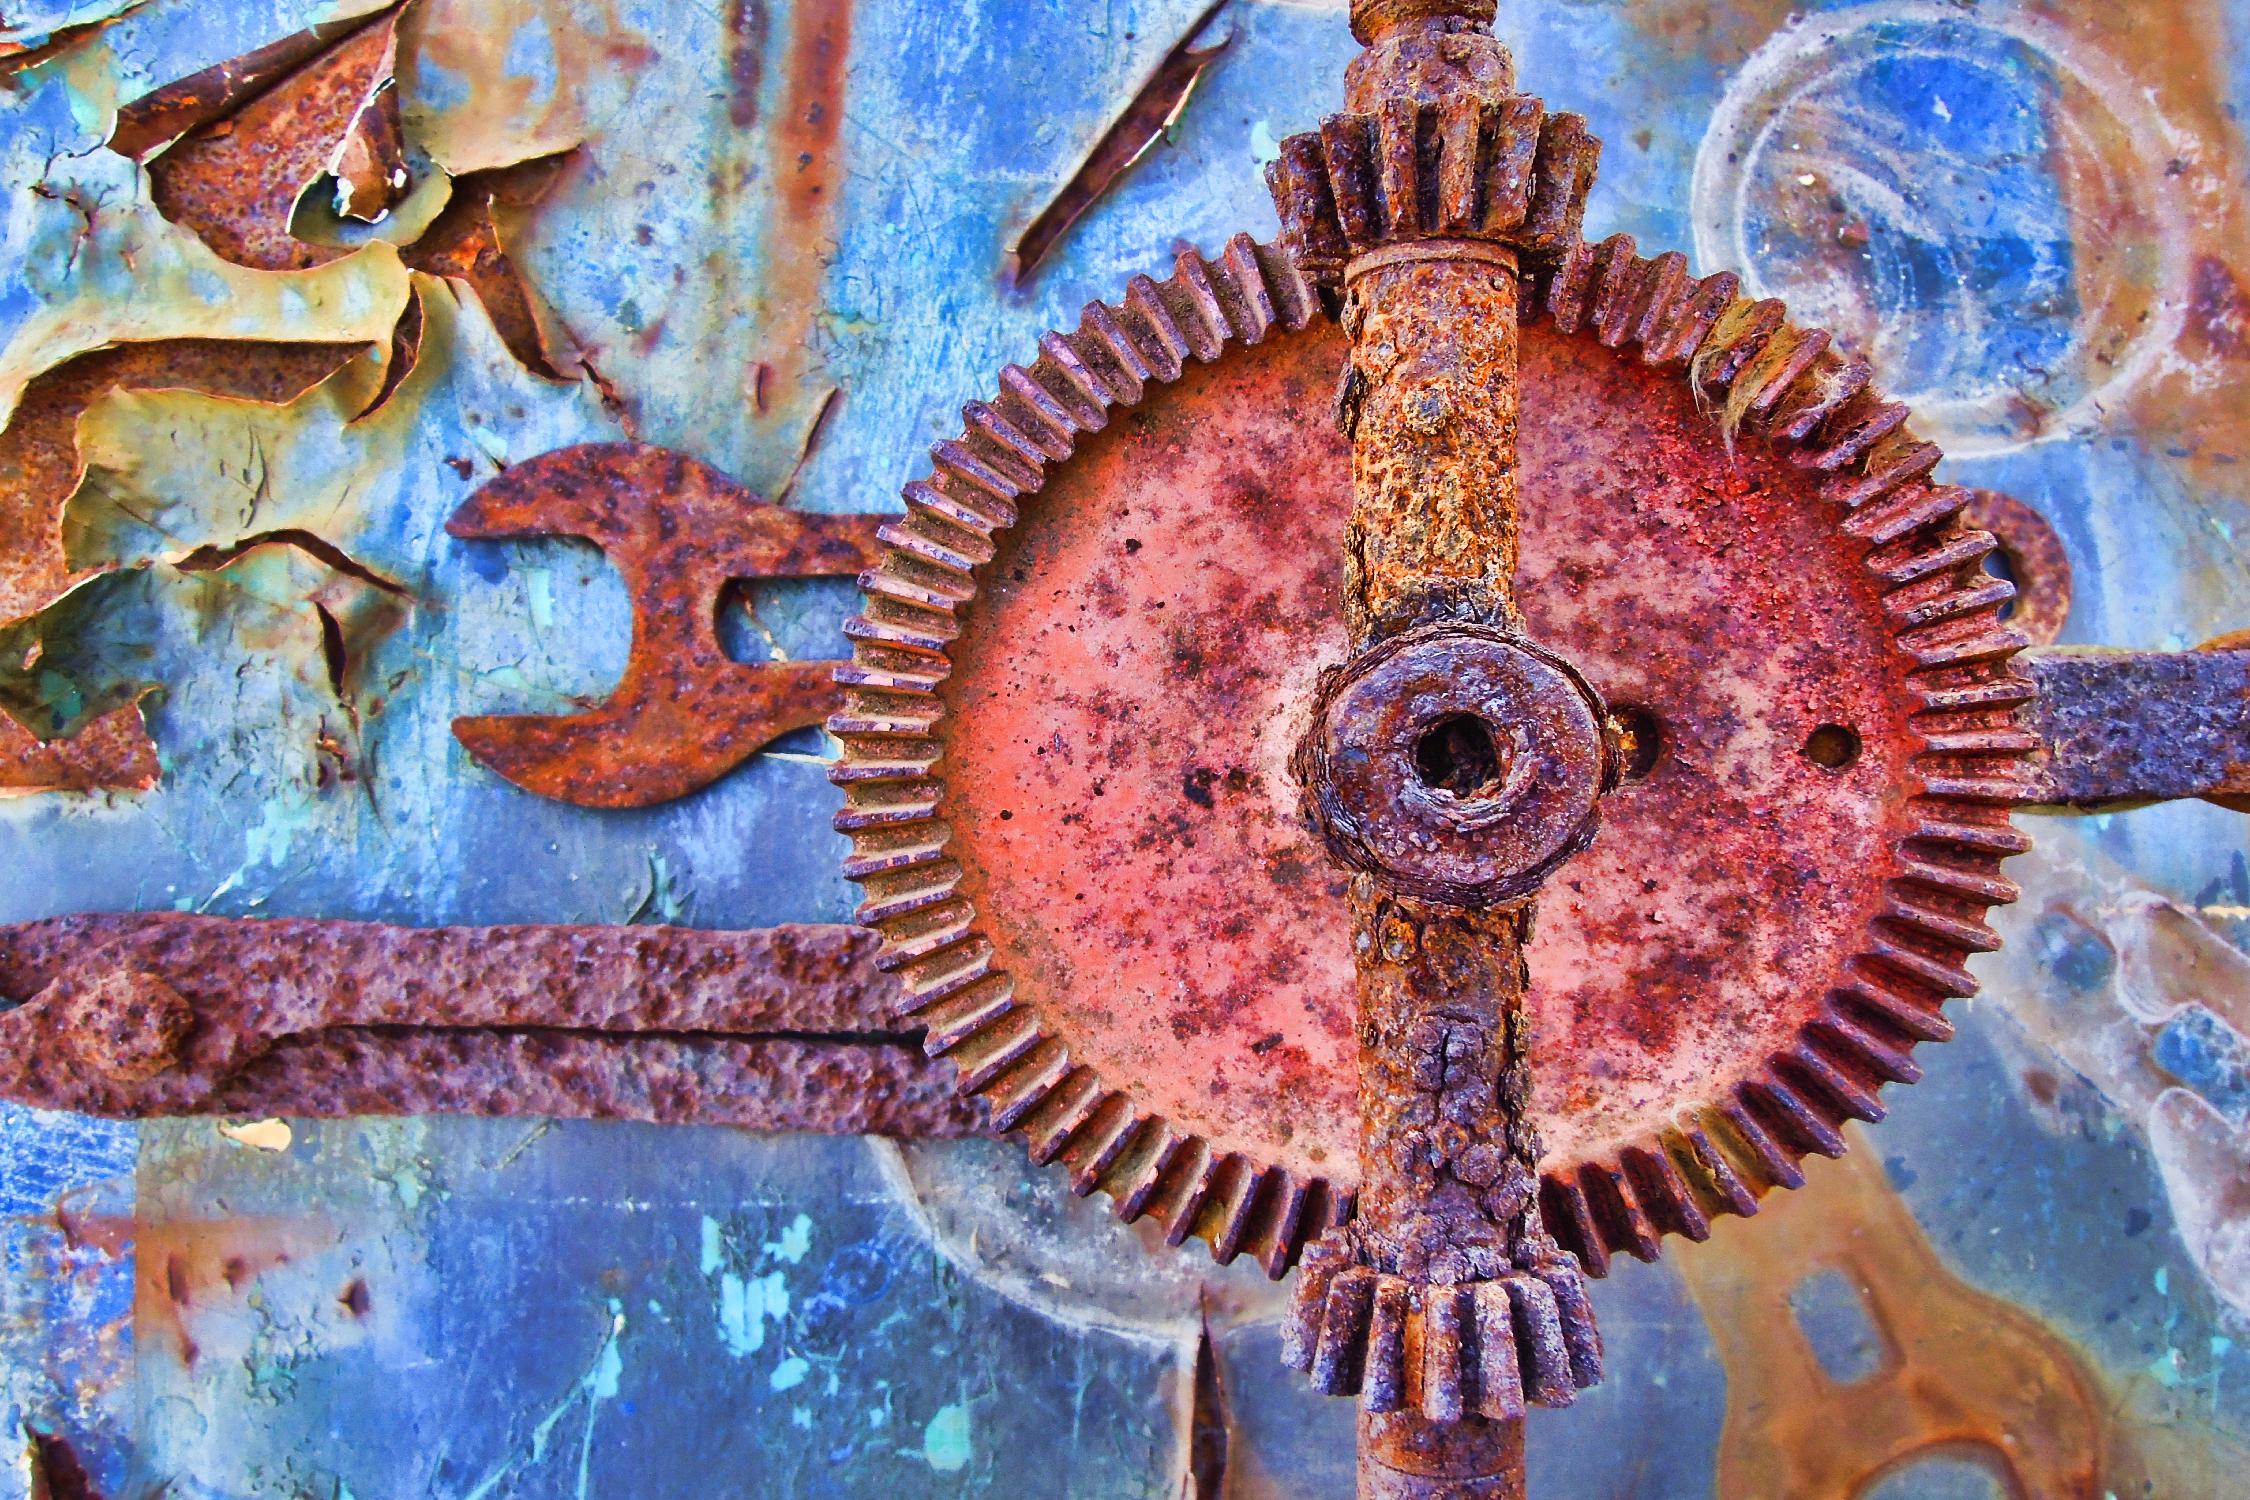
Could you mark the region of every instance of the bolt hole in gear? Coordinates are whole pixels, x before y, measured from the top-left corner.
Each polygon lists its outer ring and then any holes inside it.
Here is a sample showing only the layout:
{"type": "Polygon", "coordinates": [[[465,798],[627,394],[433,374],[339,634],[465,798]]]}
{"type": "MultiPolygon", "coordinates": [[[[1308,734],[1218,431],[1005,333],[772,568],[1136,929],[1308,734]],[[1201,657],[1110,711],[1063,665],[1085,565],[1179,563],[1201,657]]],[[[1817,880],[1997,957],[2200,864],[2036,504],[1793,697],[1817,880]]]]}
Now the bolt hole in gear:
{"type": "Polygon", "coordinates": [[[1297,1277],[1282,1353],[1321,1390],[1360,1398],[1362,1494],[1521,1496],[1522,1418],[1599,1380],[1603,1358],[1584,1279],[1799,1183],[1802,1156],[1842,1152],[1846,1121],[1880,1119],[1879,1088],[1919,1077],[1912,1048],[1950,1035],[1942,1004],[1976,988],[1965,961],[1997,944],[1984,913],[2016,896],[1999,863],[2028,846],[2008,812],[2032,797],[2023,638],[1999,622],[2015,591],[1985,568],[1997,545],[1865,365],[1721,272],[1578,234],[1599,148],[1580,119],[1519,93],[1487,0],[1358,0],[1344,111],[1285,141],[1269,173],[1284,243],[1183,254],[1168,281],[1139,277],[974,403],[883,535],[835,719],[849,863],[912,1020],[1002,1127],[1132,1218],[1297,1277]],[[1120,563],[1162,527],[1167,569],[1120,563]]]}
{"type": "Polygon", "coordinates": [[[1661,722],[1652,710],[1638,705],[1626,705],[1612,709],[1612,720],[1618,725],[1623,778],[1629,782],[1643,781],[1654,773],[1664,753],[1664,740],[1661,722]]]}
{"type": "Polygon", "coordinates": [[[1858,760],[1862,750],[1860,736],[1849,727],[1837,724],[1822,724],[1808,737],[1803,750],[1805,757],[1814,764],[1830,771],[1845,771],[1858,760]]]}

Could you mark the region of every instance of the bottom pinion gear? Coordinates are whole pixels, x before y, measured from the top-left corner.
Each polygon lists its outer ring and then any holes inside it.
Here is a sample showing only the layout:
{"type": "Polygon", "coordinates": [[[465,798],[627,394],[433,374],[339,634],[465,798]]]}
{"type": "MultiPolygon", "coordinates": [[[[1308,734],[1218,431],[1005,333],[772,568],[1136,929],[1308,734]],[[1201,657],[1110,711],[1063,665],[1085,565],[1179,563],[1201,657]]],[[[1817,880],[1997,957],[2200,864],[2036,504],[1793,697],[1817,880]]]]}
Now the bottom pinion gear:
{"type": "Polygon", "coordinates": [[[1522,1416],[1527,1405],[1562,1406],[1602,1378],[1602,1350],[1582,1272],[1569,1254],[1556,1249],[1535,1268],[1458,1281],[1419,1279],[1376,1270],[1353,1225],[1331,1229],[1304,1252],[1282,1333],[1283,1362],[1310,1375],[1314,1388],[1327,1395],[1357,1395],[1369,1412],[1415,1410],[1434,1421],[1451,1421],[1468,1414],[1507,1420],[1522,1416]]]}

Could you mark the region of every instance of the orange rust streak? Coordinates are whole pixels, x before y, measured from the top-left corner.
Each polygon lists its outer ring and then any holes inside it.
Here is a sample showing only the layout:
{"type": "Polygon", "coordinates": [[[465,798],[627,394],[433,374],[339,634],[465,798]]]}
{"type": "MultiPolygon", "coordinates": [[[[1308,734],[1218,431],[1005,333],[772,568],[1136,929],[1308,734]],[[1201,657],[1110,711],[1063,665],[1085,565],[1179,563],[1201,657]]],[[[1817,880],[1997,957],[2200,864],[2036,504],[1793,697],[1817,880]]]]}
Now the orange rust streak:
{"type": "Polygon", "coordinates": [[[814,364],[810,341],[823,303],[825,276],[834,241],[837,190],[843,177],[840,147],[844,91],[851,37],[852,6],[846,2],[793,6],[782,107],[769,128],[770,170],[776,198],[767,221],[759,297],[766,311],[760,360],[770,372],[760,386],[782,394],[758,424],[769,434],[795,433],[812,421],[824,394],[809,377],[814,364]]]}
{"type": "Polygon", "coordinates": [[[334,1243],[334,1231],[305,1220],[245,1216],[219,1219],[136,1223],[132,1228],[135,1262],[134,1331],[139,1349],[160,1349],[191,1367],[198,1354],[193,1325],[200,1314],[242,1304],[260,1275],[334,1243]]]}

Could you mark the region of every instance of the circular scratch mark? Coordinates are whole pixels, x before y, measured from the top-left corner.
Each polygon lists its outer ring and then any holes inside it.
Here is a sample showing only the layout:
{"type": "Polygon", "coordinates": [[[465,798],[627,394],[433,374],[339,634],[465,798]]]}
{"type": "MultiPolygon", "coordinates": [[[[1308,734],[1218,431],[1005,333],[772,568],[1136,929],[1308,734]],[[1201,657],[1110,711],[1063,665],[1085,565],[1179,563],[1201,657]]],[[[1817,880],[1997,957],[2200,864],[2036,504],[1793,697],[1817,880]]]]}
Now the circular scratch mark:
{"type": "Polygon", "coordinates": [[[1803,21],[1776,34],[1744,67],[1719,105],[1698,154],[1690,203],[1699,262],[1740,268],[1753,295],[1783,297],[1807,323],[1827,327],[1876,364],[1932,437],[1960,456],[1997,453],[2090,429],[2163,359],[2180,333],[2190,257],[2185,213],[2169,174],[2175,137],[2144,96],[2087,42],[2019,16],[1968,15],[1948,5],[1902,0],[1803,21]]]}

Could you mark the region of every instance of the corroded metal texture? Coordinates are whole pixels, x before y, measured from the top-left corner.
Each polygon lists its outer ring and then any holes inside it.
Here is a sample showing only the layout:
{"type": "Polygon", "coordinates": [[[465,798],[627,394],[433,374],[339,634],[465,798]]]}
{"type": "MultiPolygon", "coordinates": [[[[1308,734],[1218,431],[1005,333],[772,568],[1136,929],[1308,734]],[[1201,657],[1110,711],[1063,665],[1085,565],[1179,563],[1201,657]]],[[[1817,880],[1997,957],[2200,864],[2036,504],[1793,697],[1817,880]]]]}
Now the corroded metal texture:
{"type": "MultiPolygon", "coordinates": [[[[86,472],[78,441],[79,420],[93,403],[110,392],[180,389],[275,405],[288,402],[327,378],[363,352],[363,346],[207,339],[169,339],[125,344],[80,355],[30,381],[0,437],[0,630],[15,626],[90,573],[83,560],[73,560],[64,535],[63,508],[86,472]]],[[[146,789],[158,779],[157,753],[142,724],[137,703],[106,709],[81,727],[41,723],[36,704],[0,703],[0,795],[48,790],[146,789]]],[[[39,644],[11,630],[9,640],[21,652],[39,644]]]]}
{"type": "Polygon", "coordinates": [[[1998,545],[1993,560],[2015,587],[2016,595],[2005,617],[2009,626],[2034,646],[2051,645],[2058,639],[2068,619],[2072,598],[2072,573],[2066,548],[2051,523],[2032,506],[1994,490],[1975,490],[1963,516],[1970,525],[1991,535],[1998,545]]]}
{"type": "Polygon", "coordinates": [[[1345,615],[1357,644],[1414,624],[1443,620],[1514,626],[1513,581],[1517,559],[1517,270],[1513,254],[1471,259],[1442,244],[1404,242],[1418,258],[1371,265],[1382,249],[1355,261],[1343,308],[1343,326],[1353,340],[1338,405],[1352,448],[1353,515],[1345,540],[1345,615]]]}
{"type": "Polygon", "coordinates": [[[1442,232],[1489,220],[1484,121],[1509,107],[1513,68],[1482,3],[1355,6],[1354,31],[1367,45],[1347,74],[1348,115],[1328,125],[1373,124],[1387,233],[1343,267],[1343,324],[1352,341],[1337,406],[1351,450],[1352,505],[1344,536],[1344,615],[1354,654],[1325,677],[1293,767],[1332,861],[1348,871],[1357,998],[1360,1193],[1356,1221],[1324,1233],[1293,1293],[1285,1358],[1326,1394],[1356,1394],[1372,1420],[1359,1431],[1361,1493],[1465,1497],[1521,1488],[1523,1405],[1562,1405],[1600,1378],[1600,1347],[1581,1267],[1548,1233],[1539,1196],[1524,948],[1535,916],[1528,897],[1594,834],[1599,796],[1617,784],[1602,701],[1565,660],[1523,640],[1514,584],[1518,560],[1519,262],[1509,235],[1453,239],[1442,232]],[[1434,113],[1443,147],[1425,153],[1419,115],[1434,113]]]}
{"type": "Polygon", "coordinates": [[[2029,653],[2022,659],[2039,691],[2029,717],[2039,742],[2024,798],[2037,803],[2094,808],[2182,798],[2204,798],[2235,807],[2250,797],[2250,645],[2237,640],[2209,648],[2176,652],[2136,652],[2102,648],[2048,649],[2029,653]]]}
{"type": "MultiPolygon", "coordinates": [[[[854,866],[913,1008],[1005,1125],[1177,1237],[1208,1231],[1222,1255],[1250,1246],[1278,1267],[1356,1184],[1346,892],[1299,821],[1287,765],[1321,661],[1343,654],[1337,539],[1349,508],[1344,442],[1322,418],[1345,344],[1330,323],[1282,334],[1254,310],[1297,306],[1286,267],[1239,241],[1216,269],[1259,267],[1256,284],[1204,269],[1101,308],[1003,385],[909,499],[861,621],[839,734],[854,866]],[[1156,374],[1200,283],[1264,344],[1157,387],[1123,362],[1128,347],[1156,374]],[[941,789],[934,770],[948,744],[970,746],[941,789]]],[[[1927,481],[1936,457],[1856,366],[1721,275],[1692,281],[1680,256],[1640,257],[1623,237],[1574,249],[1531,283],[1523,341],[1521,604],[1530,633],[1576,661],[1613,709],[1650,728],[1645,766],[1604,805],[1606,837],[1548,889],[1528,997],[1550,1224],[1592,1270],[1756,1205],[1807,1153],[1841,1150],[1840,1122],[1881,1113],[1880,1087],[1917,1076],[1912,1045],[1951,1034],[1941,1002],[1974,989],[1963,959],[1997,941],[1980,914],[2014,894],[1997,865],[2026,842],[2007,825],[2031,739],[2017,718],[2032,686],[2006,666],[2022,641],[1998,622],[2009,587],[1982,570],[1994,542],[1960,522],[1968,494],[1927,481]]]]}
{"type": "Polygon", "coordinates": [[[1580,1268],[1545,1230],[1537,1194],[1538,1134],[1526,1116],[1533,1076],[1522,1006],[1527,977],[1522,951],[1532,919],[1527,905],[1497,912],[1464,910],[1381,893],[1375,877],[1360,876],[1351,894],[1358,987],[1359,1196],[1357,1217],[1307,1249],[1284,1333],[1283,1358],[1327,1394],[1356,1394],[1370,1413],[1411,1412],[1428,1422],[1515,1422],[1528,1404],[1564,1405],[1601,1376],[1601,1348],[1580,1268]]]}
{"type": "Polygon", "coordinates": [[[725,933],[680,928],[539,926],[414,929],[366,923],[122,914],[66,917],[0,929],[0,991],[17,1003],[0,1016],[0,1095],[24,1104],[116,1116],[258,1111],[299,1115],[426,1113],[525,1114],[743,1124],[767,1128],[957,1135],[978,1123],[885,1019],[895,984],[875,967],[876,942],[849,926],[790,926],[725,933]]]}
{"type": "Polygon", "coordinates": [[[711,783],[785,732],[820,724],[836,706],[835,663],[824,661],[745,663],[730,659],[717,634],[722,594],[735,580],[852,574],[873,561],[879,517],[807,514],[767,504],[716,469],[680,454],[640,444],[590,444],[545,453],[486,483],[448,521],[448,532],[462,538],[580,537],[597,545],[623,576],[634,606],[634,637],[623,679],[605,703],[571,715],[474,715],[455,720],[454,734],[478,761],[527,791],[587,807],[644,807],[683,796],[711,783]]]}
{"type": "MultiPolygon", "coordinates": [[[[165,217],[192,225],[217,254],[238,264],[264,270],[297,270],[340,257],[345,249],[313,243],[291,232],[300,199],[356,142],[379,155],[387,141],[387,159],[367,158],[379,188],[347,187],[353,197],[384,208],[396,200],[405,178],[390,86],[396,50],[394,10],[370,22],[327,50],[290,70],[247,98],[236,111],[194,126],[148,163],[152,198],[165,217]],[[387,118],[392,122],[388,133],[371,135],[367,124],[387,118]]],[[[144,133],[192,115],[167,101],[143,111],[143,123],[127,123],[126,154],[140,156],[144,133]]],[[[211,93],[225,99],[236,75],[213,79],[211,93]]],[[[253,67],[239,76],[260,78],[264,70],[253,67]]]]}
{"type": "Polygon", "coordinates": [[[1348,868],[1378,875],[1385,889],[1455,905],[1490,905],[1523,898],[1594,838],[1599,798],[1618,783],[1618,763],[1600,698],[1570,664],[1495,626],[1434,623],[1386,638],[1324,676],[1291,769],[1307,793],[1307,812],[1333,855],[1348,868]]]}

